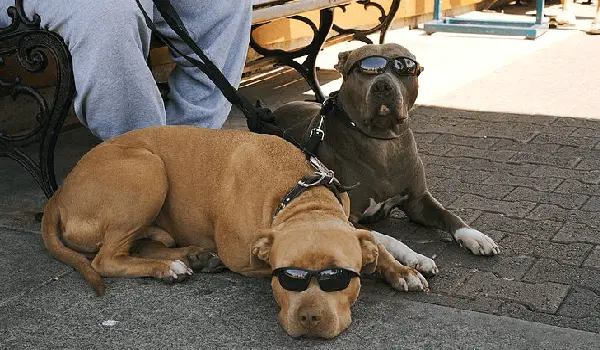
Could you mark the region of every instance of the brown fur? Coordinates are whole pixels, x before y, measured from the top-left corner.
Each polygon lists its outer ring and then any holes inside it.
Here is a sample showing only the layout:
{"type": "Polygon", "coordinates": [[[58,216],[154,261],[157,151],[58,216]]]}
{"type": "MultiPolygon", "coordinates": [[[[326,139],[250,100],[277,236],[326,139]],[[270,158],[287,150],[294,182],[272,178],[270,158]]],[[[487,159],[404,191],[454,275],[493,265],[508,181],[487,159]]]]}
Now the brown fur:
{"type": "MultiPolygon", "coordinates": [[[[402,279],[417,278],[418,273],[393,261],[378,259],[386,248],[378,247],[370,232],[355,229],[348,221],[349,203],[347,195],[343,195],[343,206],[325,187],[315,187],[305,192],[272,219],[272,214],[285,194],[303,176],[314,172],[298,149],[280,138],[237,131],[219,131],[181,126],[151,128],[133,131],[100,144],[82,158],[46,206],[42,228],[44,242],[49,251],[60,260],[75,267],[101,296],[105,291],[101,277],[152,277],[180,282],[188,272],[172,267],[176,259],[187,265],[202,269],[202,254],[209,252],[217,253],[224,264],[232,271],[251,276],[270,276],[272,268],[291,266],[316,270],[336,266],[359,270],[363,267],[381,272],[393,285],[402,279]],[[81,254],[96,254],[91,263],[81,254]]],[[[292,336],[307,335],[331,338],[347,328],[350,322],[350,307],[356,300],[361,283],[357,278],[343,291],[328,293],[322,291],[313,283],[306,293],[288,292],[279,286],[277,279],[272,280],[274,295],[281,308],[280,321],[292,336]]],[[[427,287],[423,279],[421,289],[427,287]]]]}

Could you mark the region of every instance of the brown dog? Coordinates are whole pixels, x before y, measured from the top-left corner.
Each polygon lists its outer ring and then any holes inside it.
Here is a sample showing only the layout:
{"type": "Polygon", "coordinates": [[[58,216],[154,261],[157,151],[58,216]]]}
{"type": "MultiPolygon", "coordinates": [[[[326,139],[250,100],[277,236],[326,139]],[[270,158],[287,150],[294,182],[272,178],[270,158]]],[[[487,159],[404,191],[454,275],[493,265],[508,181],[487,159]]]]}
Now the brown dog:
{"type": "Polygon", "coordinates": [[[277,137],[238,131],[219,131],[181,126],[171,126],[137,130],[112,139],[97,146],[83,157],[45,207],[42,225],[43,239],[48,250],[60,260],[75,267],[101,296],[104,292],[102,277],[138,277],[147,276],[180,282],[195,269],[202,269],[211,264],[213,253],[217,253],[225,266],[237,273],[252,276],[270,276],[275,268],[295,268],[282,277],[272,278],[273,293],[281,309],[279,316],[281,324],[291,336],[305,335],[332,338],[350,325],[350,307],[357,300],[361,280],[351,277],[361,270],[379,273],[397,290],[426,290],[427,282],[416,270],[400,265],[368,231],[356,229],[348,222],[349,203],[347,194],[336,195],[325,186],[312,186],[275,213],[285,195],[304,177],[315,173],[302,152],[289,143],[277,137]],[[327,270],[318,277],[305,279],[305,292],[298,292],[297,269],[316,271],[327,270]],[[339,289],[345,275],[347,287],[339,289]],[[81,253],[95,256],[91,262],[81,253]]]}
{"type": "MultiPolygon", "coordinates": [[[[470,227],[456,215],[444,208],[428,191],[423,167],[412,132],[409,127],[409,112],[418,96],[418,75],[421,71],[414,55],[408,49],[396,44],[366,45],[355,50],[341,53],[337,67],[343,77],[343,82],[335,100],[335,108],[326,116],[321,125],[325,132],[325,136],[316,153],[318,158],[328,167],[334,171],[341,182],[347,184],[361,183],[351,191],[351,217],[354,221],[368,222],[385,218],[393,208],[400,207],[412,221],[450,232],[455,239],[474,254],[493,255],[498,253],[498,248],[491,238],[470,227]]],[[[276,109],[276,124],[298,140],[306,141],[312,129],[320,124],[320,104],[308,102],[293,102],[276,109]]],[[[437,268],[432,260],[414,252],[404,245],[390,237],[371,231],[402,264],[415,267],[425,274],[436,274],[437,268]]]]}

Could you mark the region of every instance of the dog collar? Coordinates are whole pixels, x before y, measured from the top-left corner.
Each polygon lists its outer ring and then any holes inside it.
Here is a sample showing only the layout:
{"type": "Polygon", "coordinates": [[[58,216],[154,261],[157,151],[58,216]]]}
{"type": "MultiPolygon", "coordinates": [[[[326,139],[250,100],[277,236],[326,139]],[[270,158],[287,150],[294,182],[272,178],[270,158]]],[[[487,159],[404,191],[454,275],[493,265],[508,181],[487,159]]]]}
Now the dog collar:
{"type": "Polygon", "coordinates": [[[308,161],[315,170],[315,173],[303,176],[291,190],[287,192],[274,212],[272,216],[273,218],[291,202],[298,197],[304,192],[309,189],[316,186],[324,186],[332,192],[341,204],[342,204],[341,194],[350,190],[359,185],[358,183],[352,186],[345,186],[341,185],[334,175],[334,172],[325,167],[316,157],[311,156],[308,161]]]}
{"type": "Polygon", "coordinates": [[[336,112],[335,114],[341,116],[344,121],[350,128],[358,131],[367,137],[382,140],[393,140],[399,138],[400,135],[392,137],[379,137],[368,134],[358,127],[355,122],[351,119],[342,106],[338,96],[339,91],[335,91],[330,94],[323,103],[319,113],[319,120],[317,126],[311,129],[308,141],[307,141],[305,146],[306,150],[312,154],[316,154],[316,150],[325,137],[325,133],[323,126],[325,118],[336,112]]]}

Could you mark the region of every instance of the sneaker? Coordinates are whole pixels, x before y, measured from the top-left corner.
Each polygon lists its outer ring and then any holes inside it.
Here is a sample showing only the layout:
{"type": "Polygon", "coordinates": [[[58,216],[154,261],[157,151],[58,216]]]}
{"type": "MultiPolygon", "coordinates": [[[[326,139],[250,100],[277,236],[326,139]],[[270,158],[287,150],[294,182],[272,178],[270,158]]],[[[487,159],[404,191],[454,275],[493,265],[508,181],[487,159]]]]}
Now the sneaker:
{"type": "Polygon", "coordinates": [[[587,34],[592,35],[600,35],[600,23],[596,22],[597,23],[592,23],[592,24],[589,30],[586,31],[587,34]]]}
{"type": "Polygon", "coordinates": [[[562,11],[558,13],[554,19],[556,23],[557,24],[561,26],[575,26],[576,24],[576,16],[571,12],[562,11]]]}

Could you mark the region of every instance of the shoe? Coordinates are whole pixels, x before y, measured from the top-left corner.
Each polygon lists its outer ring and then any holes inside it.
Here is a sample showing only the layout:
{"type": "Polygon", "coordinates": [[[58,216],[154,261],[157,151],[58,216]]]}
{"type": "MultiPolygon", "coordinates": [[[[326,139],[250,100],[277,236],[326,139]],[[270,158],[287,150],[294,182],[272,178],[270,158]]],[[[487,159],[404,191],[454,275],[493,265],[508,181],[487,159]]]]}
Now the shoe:
{"type": "Polygon", "coordinates": [[[593,35],[600,35],[600,23],[592,23],[591,27],[586,32],[586,34],[593,35]]]}
{"type": "Polygon", "coordinates": [[[564,26],[575,26],[576,24],[576,17],[572,12],[568,12],[562,11],[558,13],[554,19],[557,25],[564,26]]]}

